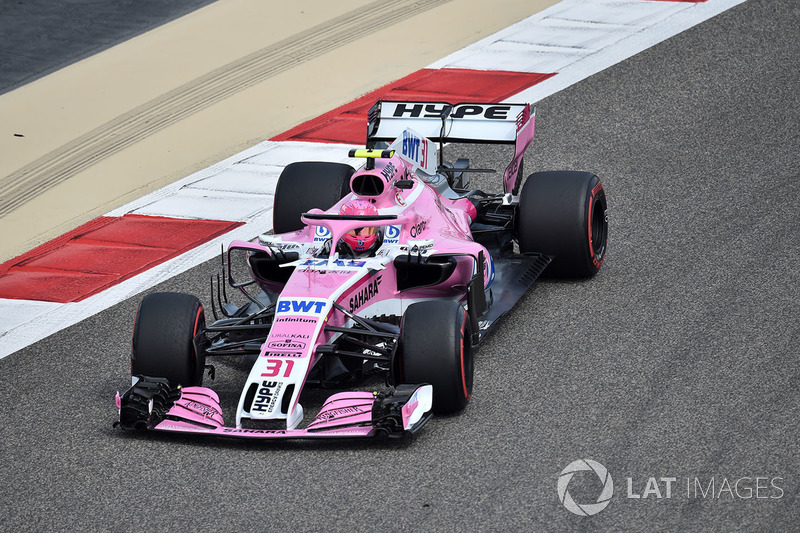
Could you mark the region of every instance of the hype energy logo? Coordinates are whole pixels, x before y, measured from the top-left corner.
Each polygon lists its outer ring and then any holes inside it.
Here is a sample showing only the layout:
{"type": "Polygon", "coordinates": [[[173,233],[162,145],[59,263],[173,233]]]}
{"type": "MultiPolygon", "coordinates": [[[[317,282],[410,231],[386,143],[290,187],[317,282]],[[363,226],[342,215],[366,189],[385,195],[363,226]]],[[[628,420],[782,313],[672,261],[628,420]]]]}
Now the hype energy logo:
{"type": "Polygon", "coordinates": [[[603,465],[590,459],[582,459],[571,462],[559,475],[557,486],[559,498],[565,508],[576,515],[585,516],[595,515],[607,507],[613,495],[613,481],[611,476],[603,465]],[[592,472],[599,478],[603,488],[594,502],[586,502],[578,503],[572,497],[568,489],[571,481],[576,473],[585,471],[592,472]]]}

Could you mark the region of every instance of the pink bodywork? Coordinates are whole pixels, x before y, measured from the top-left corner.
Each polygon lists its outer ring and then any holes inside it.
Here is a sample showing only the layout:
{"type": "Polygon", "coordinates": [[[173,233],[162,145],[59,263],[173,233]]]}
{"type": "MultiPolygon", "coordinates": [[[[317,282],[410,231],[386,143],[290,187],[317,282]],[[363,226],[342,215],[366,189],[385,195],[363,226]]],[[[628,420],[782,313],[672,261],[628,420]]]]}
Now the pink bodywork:
{"type": "Polygon", "coordinates": [[[186,387],[181,390],[181,397],[166,414],[165,420],[159,423],[154,429],[166,431],[255,438],[292,438],[359,437],[372,435],[374,431],[370,423],[372,419],[371,413],[374,397],[373,393],[365,392],[340,393],[330,397],[314,420],[306,429],[279,430],[234,428],[224,426],[218,397],[212,390],[204,387],[186,387]]]}
{"type": "MultiPolygon", "coordinates": [[[[319,248],[323,243],[320,233],[335,243],[350,230],[369,225],[382,227],[386,236],[393,227],[391,243],[386,239],[374,258],[338,258],[333,245],[328,256],[317,254],[302,256],[290,278],[281,289],[270,333],[250,374],[239,404],[237,427],[241,418],[264,419],[286,418],[289,430],[298,423],[302,410],[295,414],[301,389],[309,373],[320,356],[316,354],[317,346],[330,343],[337,333],[324,331],[324,326],[348,326],[351,320],[329,303],[334,301],[349,311],[364,316],[384,314],[402,315],[406,307],[414,302],[436,298],[465,299],[464,288],[473,275],[478,255],[482,252],[485,259],[485,282],[491,285],[494,269],[489,251],[472,239],[470,225],[478,213],[469,199],[449,199],[417,177],[399,156],[376,160],[374,169],[357,171],[352,179],[364,174],[372,174],[385,182],[385,188],[379,196],[361,196],[374,204],[380,215],[396,215],[397,219],[376,221],[301,218],[307,226],[299,231],[276,236],[283,244],[319,248]],[[398,291],[397,274],[392,262],[395,256],[408,254],[409,243],[425,243],[431,247],[422,254],[458,254],[456,269],[445,284],[398,291]],[[400,179],[413,181],[413,188],[394,188],[394,183],[400,179]],[[251,406],[245,405],[248,390],[255,387],[257,391],[251,406]],[[292,391],[291,402],[281,401],[287,390],[292,391]],[[289,407],[284,412],[280,405],[289,407]]],[[[360,422],[369,420],[372,399],[356,397],[363,402],[364,413],[357,414],[358,405],[341,406],[353,412],[350,417],[360,422]]],[[[270,248],[255,242],[234,241],[229,248],[243,248],[256,252],[271,253],[270,248]]],[[[326,211],[310,210],[311,215],[339,214],[341,204],[360,197],[350,194],[326,211]]],[[[318,417],[308,425],[308,430],[338,426],[338,419],[322,420],[318,417]]],[[[357,393],[344,397],[332,397],[330,401],[341,402],[357,393]]],[[[269,286],[268,280],[260,280],[263,286],[269,286]]],[[[329,415],[331,411],[322,410],[320,414],[329,415]]]]}

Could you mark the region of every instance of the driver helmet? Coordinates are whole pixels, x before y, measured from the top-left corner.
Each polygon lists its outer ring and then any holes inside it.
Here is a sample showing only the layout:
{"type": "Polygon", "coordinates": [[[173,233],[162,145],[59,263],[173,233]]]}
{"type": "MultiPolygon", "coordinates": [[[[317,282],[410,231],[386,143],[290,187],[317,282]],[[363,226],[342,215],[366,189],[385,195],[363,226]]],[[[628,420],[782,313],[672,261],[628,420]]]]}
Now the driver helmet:
{"type": "MultiPolygon", "coordinates": [[[[369,226],[353,229],[343,236],[343,240],[353,251],[361,253],[370,251],[379,245],[377,228],[374,226],[369,226]]],[[[361,199],[357,199],[346,203],[340,208],[340,214],[344,215],[367,216],[378,215],[378,210],[371,202],[361,199]]]]}

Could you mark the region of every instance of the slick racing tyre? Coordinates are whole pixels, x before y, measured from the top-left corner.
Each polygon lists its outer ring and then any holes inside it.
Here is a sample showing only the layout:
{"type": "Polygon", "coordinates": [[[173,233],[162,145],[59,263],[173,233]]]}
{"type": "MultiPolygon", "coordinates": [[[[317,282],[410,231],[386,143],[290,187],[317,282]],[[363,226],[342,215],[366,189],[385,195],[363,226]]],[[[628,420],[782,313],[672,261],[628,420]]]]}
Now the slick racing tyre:
{"type": "Polygon", "coordinates": [[[433,412],[440,414],[452,413],[462,410],[471,399],[473,379],[473,355],[471,341],[471,323],[465,310],[458,302],[442,300],[416,303],[409,306],[404,315],[400,327],[398,372],[400,379],[395,381],[410,384],[433,384],[433,412]]]}
{"type": "Polygon", "coordinates": [[[167,378],[172,386],[201,386],[205,362],[204,352],[196,353],[193,340],[199,334],[203,334],[205,327],[205,320],[203,308],[198,299],[193,296],[179,293],[157,293],[146,296],[141,302],[137,311],[132,339],[131,366],[132,375],[142,375],[167,378]]]}
{"type": "Polygon", "coordinates": [[[521,252],[538,252],[555,257],[544,273],[550,276],[564,278],[587,278],[596,274],[602,265],[605,258],[608,232],[606,195],[598,177],[588,172],[560,171],[551,171],[531,174],[522,189],[516,216],[516,228],[521,252]]]}
{"type": "Polygon", "coordinates": [[[295,162],[285,167],[280,176],[275,190],[273,216],[274,233],[285,233],[302,229],[304,226],[300,219],[301,214],[313,208],[325,210],[331,207],[350,191],[349,185],[354,169],[347,164],[323,162],[295,162]]]}

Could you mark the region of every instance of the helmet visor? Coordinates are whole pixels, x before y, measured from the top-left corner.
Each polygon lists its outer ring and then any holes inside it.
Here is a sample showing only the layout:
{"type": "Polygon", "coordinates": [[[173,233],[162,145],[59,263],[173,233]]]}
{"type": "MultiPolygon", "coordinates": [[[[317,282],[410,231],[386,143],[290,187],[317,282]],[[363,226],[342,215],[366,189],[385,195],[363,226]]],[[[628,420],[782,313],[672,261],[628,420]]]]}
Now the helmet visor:
{"type": "Polygon", "coordinates": [[[367,237],[375,234],[377,229],[373,226],[369,227],[363,227],[354,229],[348,233],[353,236],[367,237]]]}

